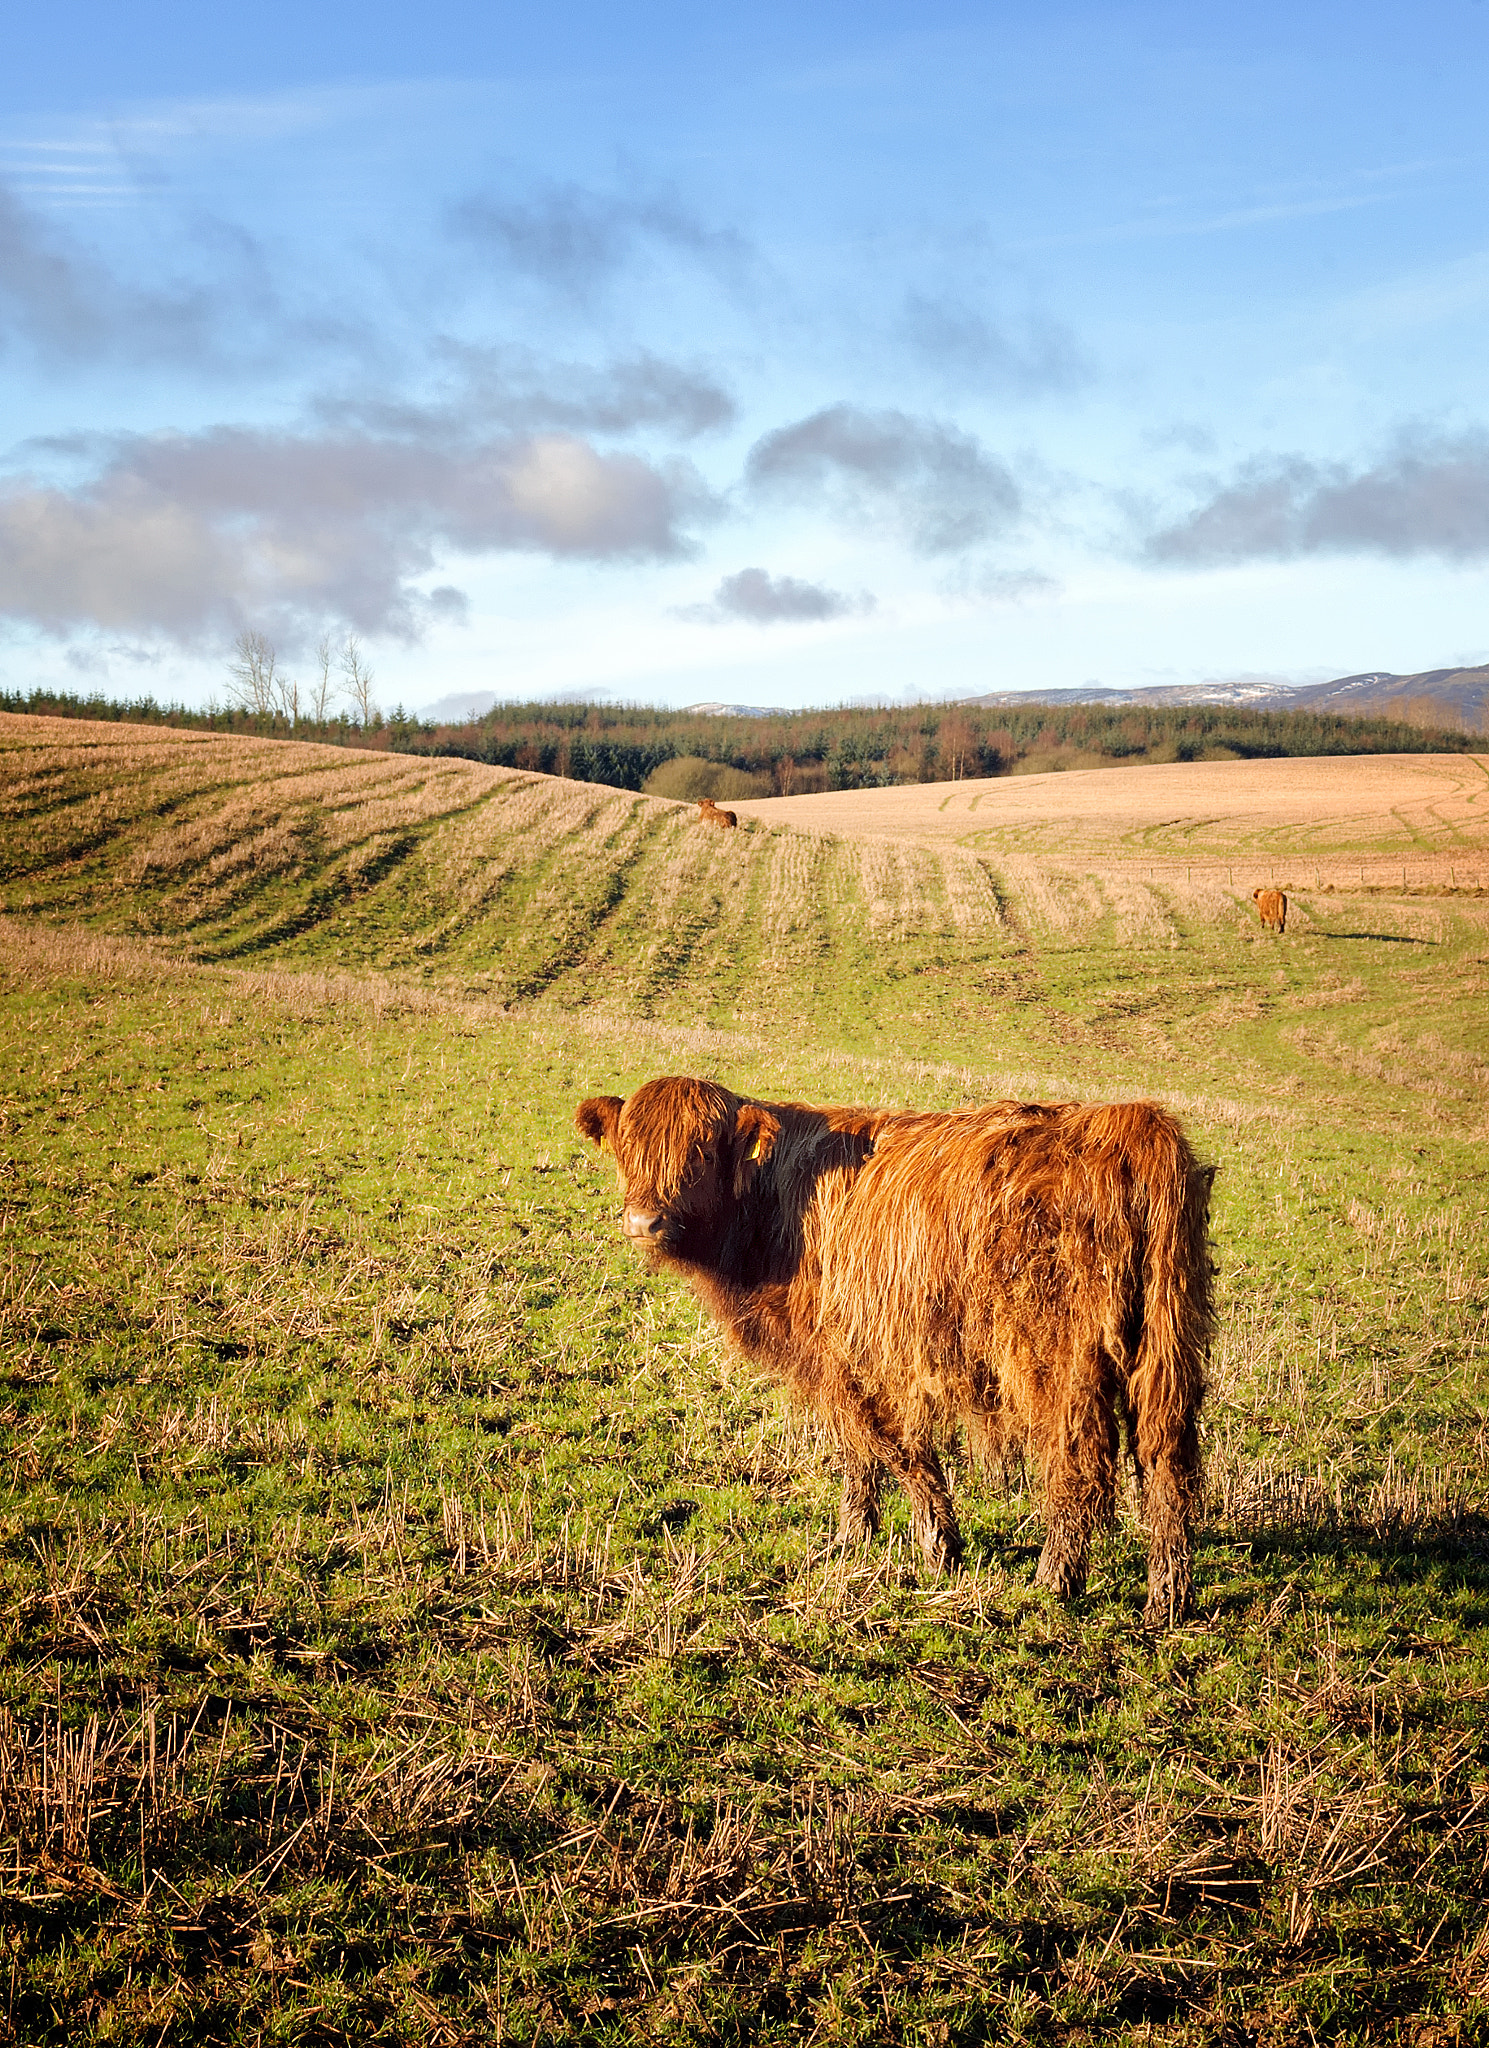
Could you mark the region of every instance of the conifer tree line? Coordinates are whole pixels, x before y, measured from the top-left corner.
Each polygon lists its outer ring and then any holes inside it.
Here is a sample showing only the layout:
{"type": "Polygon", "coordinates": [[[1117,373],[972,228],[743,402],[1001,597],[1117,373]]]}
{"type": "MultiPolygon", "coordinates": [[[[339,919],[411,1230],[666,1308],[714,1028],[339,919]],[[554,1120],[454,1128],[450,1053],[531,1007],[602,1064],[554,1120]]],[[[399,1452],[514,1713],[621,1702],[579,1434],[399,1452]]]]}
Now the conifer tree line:
{"type": "Polygon", "coordinates": [[[128,702],[45,690],[0,692],[0,710],[236,732],[472,760],[689,800],[697,796],[792,794],[1121,764],[1377,753],[1473,751],[1483,738],[1447,726],[1347,716],[1313,710],[1271,711],[1228,705],[1166,705],[917,703],[844,707],[753,716],[566,701],[503,703],[464,725],[435,725],[397,709],[385,716],[375,704],[365,663],[351,642],[336,658],[345,679],[339,709],[325,678],[332,660],[318,658],[314,688],[296,693],[268,663],[273,650],[247,650],[258,661],[228,704],[198,711],[141,697],[128,702]]]}

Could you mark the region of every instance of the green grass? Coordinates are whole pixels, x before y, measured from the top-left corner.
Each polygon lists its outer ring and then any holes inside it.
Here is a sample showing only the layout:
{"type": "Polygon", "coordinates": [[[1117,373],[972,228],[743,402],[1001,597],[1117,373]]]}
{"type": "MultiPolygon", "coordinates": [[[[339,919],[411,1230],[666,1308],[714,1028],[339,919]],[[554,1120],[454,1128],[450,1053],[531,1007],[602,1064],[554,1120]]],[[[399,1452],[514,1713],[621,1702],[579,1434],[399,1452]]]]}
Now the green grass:
{"type": "MultiPolygon", "coordinates": [[[[317,852],[313,809],[289,864],[248,877],[129,882],[148,821],[86,847],[51,803],[13,804],[0,958],[0,1616],[0,2025],[29,2041],[1465,2041],[1489,2038],[1489,1498],[1482,905],[1322,898],[1283,945],[1176,892],[1146,941],[1111,912],[1077,943],[1000,875],[1009,915],[955,922],[939,857],[885,875],[851,847],[749,831],[684,838],[663,809],[595,791],[501,835],[490,796],[317,852]],[[1129,1512],[1099,1545],[1086,1598],[1066,1611],[1033,1589],[1038,1500],[957,1477],[969,1569],[943,1584],[922,1581],[897,1502],[887,1545],[846,1560],[830,1547],[837,1492],[829,1447],[726,1350],[687,1295],[639,1270],[615,1235],[613,1188],[569,1121],[580,1096],[691,1068],[764,1094],[945,1104],[994,1093],[1156,1092],[1177,1103],[1218,1175],[1214,1222],[1224,1307],[1205,1428],[1210,1501],[1192,1626],[1144,1636],[1142,1538],[1129,1512]],[[397,863],[327,896],[324,881],[387,830],[413,839],[397,863]],[[332,910],[290,930],[318,888],[332,910]]],[[[139,775],[114,800],[145,815],[139,775]]]]}

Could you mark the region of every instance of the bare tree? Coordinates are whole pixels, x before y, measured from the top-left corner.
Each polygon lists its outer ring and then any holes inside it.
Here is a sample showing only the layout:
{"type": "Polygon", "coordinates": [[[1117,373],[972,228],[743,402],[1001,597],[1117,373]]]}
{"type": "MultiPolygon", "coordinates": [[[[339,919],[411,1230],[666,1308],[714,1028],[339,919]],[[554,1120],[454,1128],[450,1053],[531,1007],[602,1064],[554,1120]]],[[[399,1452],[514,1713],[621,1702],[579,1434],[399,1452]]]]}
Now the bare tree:
{"type": "Polygon", "coordinates": [[[233,658],[230,662],[228,694],[232,703],[255,714],[286,717],[292,725],[298,723],[300,712],[300,684],[278,667],[276,650],[264,634],[246,628],[235,640],[233,658]]]}
{"type": "Polygon", "coordinates": [[[333,647],[330,633],[324,633],[316,646],[317,679],[309,685],[309,715],[315,724],[323,725],[328,721],[333,691],[332,673],[333,665],[333,647]]]}
{"type": "Polygon", "coordinates": [[[366,729],[372,725],[378,714],[378,708],[372,694],[374,673],[364,660],[356,637],[349,634],[341,650],[340,665],[343,681],[343,693],[353,705],[359,725],[366,729]]]}
{"type": "Polygon", "coordinates": [[[272,714],[276,707],[276,692],[278,684],[276,651],[262,633],[245,628],[237,637],[228,670],[229,676],[228,693],[232,702],[242,709],[260,714],[272,714]]]}

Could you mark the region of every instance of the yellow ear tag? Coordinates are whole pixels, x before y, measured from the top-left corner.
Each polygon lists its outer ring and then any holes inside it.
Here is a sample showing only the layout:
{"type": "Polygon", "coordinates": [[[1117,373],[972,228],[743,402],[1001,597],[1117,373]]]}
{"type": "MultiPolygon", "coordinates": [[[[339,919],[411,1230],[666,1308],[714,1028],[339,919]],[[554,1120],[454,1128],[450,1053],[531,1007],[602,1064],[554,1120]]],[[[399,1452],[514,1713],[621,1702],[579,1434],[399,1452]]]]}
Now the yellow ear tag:
{"type": "Polygon", "coordinates": [[[763,1139],[763,1134],[757,1132],[757,1136],[747,1156],[747,1160],[751,1162],[758,1161],[761,1155],[763,1139]]]}

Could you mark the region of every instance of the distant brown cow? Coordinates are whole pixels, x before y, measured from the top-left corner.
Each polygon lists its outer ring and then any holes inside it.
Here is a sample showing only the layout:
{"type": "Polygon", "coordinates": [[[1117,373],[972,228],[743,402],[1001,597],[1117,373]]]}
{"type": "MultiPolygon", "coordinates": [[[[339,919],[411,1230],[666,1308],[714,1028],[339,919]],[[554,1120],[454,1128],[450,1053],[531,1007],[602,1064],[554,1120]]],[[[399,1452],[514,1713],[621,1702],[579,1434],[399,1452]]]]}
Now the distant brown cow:
{"type": "Polygon", "coordinates": [[[1257,906],[1261,923],[1265,928],[1274,929],[1280,934],[1284,932],[1287,912],[1287,899],[1285,893],[1275,888],[1257,888],[1253,893],[1253,900],[1257,906]]]}
{"type": "Polygon", "coordinates": [[[1029,1105],[1007,1102],[947,1113],[886,1112],[755,1101],[702,1079],[666,1078],[579,1105],[578,1129],[613,1152],[624,1194],[622,1232],[688,1281],[746,1356],[765,1367],[836,1430],[845,1463],[840,1532],[845,1542],[873,1535],[886,1473],[907,1492],[917,1542],[936,1569],[956,1565],[963,1547],[937,1447],[960,1424],[983,1451],[1031,1447],[1042,1465],[1047,1534],[1036,1579],[1066,1598],[1083,1588],[1091,1533],[1113,1513],[1123,1422],[1142,1485],[1150,1545],[1146,1621],[1155,1626],[1183,1616],[1192,1603],[1191,1524],[1198,1497],[1197,1419],[1212,1318],[1206,1208],[1212,1171],[1199,1167],[1176,1121],[1154,1103],[1029,1105]]]}
{"type": "Polygon", "coordinates": [[[737,816],[732,810],[720,809],[712,798],[705,797],[699,800],[699,822],[725,828],[737,828],[737,816]]]}

